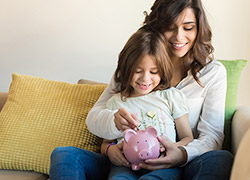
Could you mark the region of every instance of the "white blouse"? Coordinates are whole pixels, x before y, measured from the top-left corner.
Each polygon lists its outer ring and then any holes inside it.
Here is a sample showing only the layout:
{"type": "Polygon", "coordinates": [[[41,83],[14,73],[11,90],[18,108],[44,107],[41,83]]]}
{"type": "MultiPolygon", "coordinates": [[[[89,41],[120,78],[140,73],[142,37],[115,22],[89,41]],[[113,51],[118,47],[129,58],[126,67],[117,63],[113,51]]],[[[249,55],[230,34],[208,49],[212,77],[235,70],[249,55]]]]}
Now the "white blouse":
{"type": "MultiPolygon", "coordinates": [[[[186,149],[188,156],[187,162],[208,151],[212,150],[221,149],[224,136],[224,119],[225,103],[227,83],[226,74],[226,68],[219,62],[214,60],[197,73],[197,75],[203,86],[202,88],[194,79],[190,71],[188,73],[187,77],[182,80],[176,87],[176,88],[180,90],[186,95],[189,107],[189,120],[195,140],[183,147],[186,149]]],[[[113,77],[110,83],[88,114],[86,121],[89,131],[98,136],[107,139],[116,139],[120,135],[120,131],[115,126],[113,114],[118,110],[108,110],[106,107],[106,103],[112,95],[112,90],[116,85],[113,77]]]]}

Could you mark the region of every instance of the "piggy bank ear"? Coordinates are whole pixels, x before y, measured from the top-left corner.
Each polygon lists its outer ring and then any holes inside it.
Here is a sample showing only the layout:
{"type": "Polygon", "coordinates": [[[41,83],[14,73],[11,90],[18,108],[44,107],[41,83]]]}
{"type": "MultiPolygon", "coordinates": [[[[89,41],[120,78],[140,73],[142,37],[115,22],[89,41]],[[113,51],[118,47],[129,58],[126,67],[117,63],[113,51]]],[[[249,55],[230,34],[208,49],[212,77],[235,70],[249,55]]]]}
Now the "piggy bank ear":
{"type": "Polygon", "coordinates": [[[134,130],[130,129],[126,129],[123,134],[124,139],[126,143],[127,143],[130,138],[134,135],[137,134],[134,130]]]}
{"type": "Polygon", "coordinates": [[[157,131],[153,126],[149,126],[145,131],[146,133],[150,134],[155,137],[157,137],[157,131]]]}

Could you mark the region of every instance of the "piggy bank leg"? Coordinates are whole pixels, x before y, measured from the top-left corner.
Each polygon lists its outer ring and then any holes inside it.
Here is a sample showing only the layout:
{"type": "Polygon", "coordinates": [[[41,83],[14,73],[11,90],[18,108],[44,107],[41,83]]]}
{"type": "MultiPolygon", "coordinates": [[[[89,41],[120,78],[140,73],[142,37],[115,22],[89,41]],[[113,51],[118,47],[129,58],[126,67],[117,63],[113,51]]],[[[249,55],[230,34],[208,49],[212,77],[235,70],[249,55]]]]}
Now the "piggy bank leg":
{"type": "Polygon", "coordinates": [[[139,170],[140,170],[140,169],[139,165],[133,164],[132,165],[132,170],[136,170],[134,171],[139,170]]]}

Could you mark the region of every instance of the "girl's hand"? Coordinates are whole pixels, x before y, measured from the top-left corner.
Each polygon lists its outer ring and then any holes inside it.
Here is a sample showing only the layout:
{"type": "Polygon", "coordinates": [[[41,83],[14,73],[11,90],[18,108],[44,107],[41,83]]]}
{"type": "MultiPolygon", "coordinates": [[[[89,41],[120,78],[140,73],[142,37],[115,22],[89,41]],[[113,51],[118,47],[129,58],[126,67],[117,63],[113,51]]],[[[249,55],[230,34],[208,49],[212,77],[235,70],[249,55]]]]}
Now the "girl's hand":
{"type": "Polygon", "coordinates": [[[130,165],[129,163],[123,155],[122,152],[122,143],[114,145],[113,145],[109,147],[108,152],[108,154],[107,152],[109,158],[111,162],[117,166],[124,166],[129,167],[130,165]]]}
{"type": "Polygon", "coordinates": [[[114,115],[115,118],[114,119],[115,124],[117,129],[120,130],[125,131],[123,130],[129,129],[133,129],[137,126],[139,121],[137,119],[135,115],[129,112],[125,109],[123,108],[119,108],[117,112],[114,115]]]}
{"type": "Polygon", "coordinates": [[[185,158],[184,154],[183,153],[169,138],[162,136],[163,137],[158,137],[158,139],[160,142],[165,148],[166,149],[165,154],[156,159],[149,159],[144,162],[146,163],[143,163],[139,164],[140,167],[148,170],[156,170],[160,169],[173,167],[178,166],[184,164],[185,158]]]}

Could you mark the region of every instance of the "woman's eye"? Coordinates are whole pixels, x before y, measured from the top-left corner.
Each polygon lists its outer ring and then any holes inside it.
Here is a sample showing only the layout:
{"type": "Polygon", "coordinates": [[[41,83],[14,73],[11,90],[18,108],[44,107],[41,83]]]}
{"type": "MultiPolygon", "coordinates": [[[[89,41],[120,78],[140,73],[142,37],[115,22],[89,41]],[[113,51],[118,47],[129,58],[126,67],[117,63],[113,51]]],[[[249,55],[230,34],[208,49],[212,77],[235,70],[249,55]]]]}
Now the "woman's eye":
{"type": "Polygon", "coordinates": [[[189,31],[194,30],[192,29],[196,26],[188,26],[183,28],[185,29],[183,30],[189,31]]]}
{"type": "Polygon", "coordinates": [[[151,71],[151,74],[158,74],[158,71],[151,71]]]}
{"type": "Polygon", "coordinates": [[[184,30],[189,31],[190,31],[194,28],[192,27],[190,28],[184,28],[184,30]]]}

